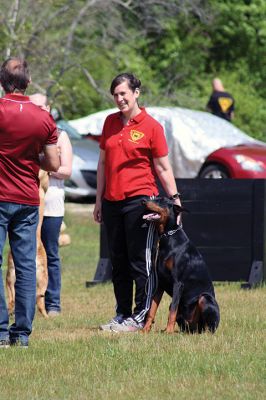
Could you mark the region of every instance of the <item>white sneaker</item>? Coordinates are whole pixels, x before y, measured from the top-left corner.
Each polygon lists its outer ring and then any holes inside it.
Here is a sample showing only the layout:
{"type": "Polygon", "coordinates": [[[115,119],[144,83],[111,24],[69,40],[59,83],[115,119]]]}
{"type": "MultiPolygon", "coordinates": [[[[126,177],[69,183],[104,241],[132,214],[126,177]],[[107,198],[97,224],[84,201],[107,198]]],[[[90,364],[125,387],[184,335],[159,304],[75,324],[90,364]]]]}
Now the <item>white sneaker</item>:
{"type": "Polygon", "coordinates": [[[110,329],[114,332],[136,332],[144,328],[144,323],[135,321],[132,317],[130,317],[126,319],[121,323],[117,325],[113,325],[110,329]]]}
{"type": "Polygon", "coordinates": [[[47,312],[48,316],[51,317],[55,317],[60,316],[60,311],[55,310],[51,310],[47,312]]]}
{"type": "Polygon", "coordinates": [[[124,319],[123,315],[117,315],[107,323],[99,326],[100,330],[107,331],[111,331],[113,326],[116,326],[120,324],[124,321],[124,319]]]}

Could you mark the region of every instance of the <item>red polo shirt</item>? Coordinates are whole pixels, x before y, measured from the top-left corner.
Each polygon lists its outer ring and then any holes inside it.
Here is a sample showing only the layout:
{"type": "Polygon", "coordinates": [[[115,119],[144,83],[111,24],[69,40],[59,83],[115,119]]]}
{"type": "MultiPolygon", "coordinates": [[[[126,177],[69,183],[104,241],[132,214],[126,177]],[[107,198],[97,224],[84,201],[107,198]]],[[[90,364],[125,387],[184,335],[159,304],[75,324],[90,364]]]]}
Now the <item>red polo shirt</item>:
{"type": "Polygon", "coordinates": [[[150,196],[159,194],[156,184],[156,176],[152,162],[153,158],[162,157],[168,155],[168,149],[163,129],[161,125],[153,118],[143,108],[139,114],[128,122],[127,126],[123,126],[122,117],[122,113],[118,112],[110,115],[106,118],[101,141],[100,148],[105,151],[105,170],[106,184],[104,197],[109,200],[116,201],[138,195],[146,195],[150,196]]]}
{"type": "Polygon", "coordinates": [[[53,145],[57,143],[57,129],[54,121],[48,112],[35,105],[30,101],[28,96],[12,94],[6,94],[0,101],[0,201],[7,202],[11,202],[20,204],[39,205],[39,182],[38,175],[40,163],[39,162],[39,153],[42,152],[45,145],[53,145]]]}

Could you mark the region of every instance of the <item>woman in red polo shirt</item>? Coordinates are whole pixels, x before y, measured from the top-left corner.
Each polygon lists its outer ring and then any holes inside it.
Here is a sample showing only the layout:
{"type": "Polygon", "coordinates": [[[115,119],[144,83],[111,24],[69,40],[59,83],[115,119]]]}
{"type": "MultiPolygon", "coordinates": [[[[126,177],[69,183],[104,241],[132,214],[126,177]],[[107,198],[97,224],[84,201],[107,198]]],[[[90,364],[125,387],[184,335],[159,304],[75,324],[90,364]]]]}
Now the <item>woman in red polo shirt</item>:
{"type": "Polygon", "coordinates": [[[97,193],[94,214],[95,221],[104,223],[106,228],[111,261],[113,269],[112,276],[116,301],[116,315],[112,320],[100,327],[103,330],[134,332],[143,328],[146,314],[150,307],[154,286],[154,280],[151,257],[154,240],[154,224],[146,225],[142,218],[146,207],[142,203],[142,199],[151,199],[158,195],[158,189],[156,185],[156,176],[158,177],[166,193],[176,204],[180,204],[175,181],[168,157],[168,148],[162,126],[146,112],[145,108],[140,107],[138,103],[140,92],[141,82],[132,74],[124,73],[115,77],[111,84],[110,91],[113,96],[115,103],[120,111],[110,115],[105,119],[100,147],[100,153],[97,176],[97,193]],[[135,283],[135,306],[132,312],[133,294],[133,283],[135,283]]]}

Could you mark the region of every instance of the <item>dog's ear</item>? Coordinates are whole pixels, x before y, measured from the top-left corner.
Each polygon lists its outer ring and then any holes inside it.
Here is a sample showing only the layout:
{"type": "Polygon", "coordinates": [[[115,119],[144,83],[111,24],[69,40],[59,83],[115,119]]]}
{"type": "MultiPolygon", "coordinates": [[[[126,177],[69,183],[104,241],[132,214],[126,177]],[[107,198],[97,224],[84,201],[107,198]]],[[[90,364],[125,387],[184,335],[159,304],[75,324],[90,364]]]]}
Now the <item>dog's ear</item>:
{"type": "Polygon", "coordinates": [[[189,210],[181,206],[174,204],[173,203],[173,207],[175,214],[179,215],[179,214],[183,212],[188,212],[189,214],[189,210]]]}

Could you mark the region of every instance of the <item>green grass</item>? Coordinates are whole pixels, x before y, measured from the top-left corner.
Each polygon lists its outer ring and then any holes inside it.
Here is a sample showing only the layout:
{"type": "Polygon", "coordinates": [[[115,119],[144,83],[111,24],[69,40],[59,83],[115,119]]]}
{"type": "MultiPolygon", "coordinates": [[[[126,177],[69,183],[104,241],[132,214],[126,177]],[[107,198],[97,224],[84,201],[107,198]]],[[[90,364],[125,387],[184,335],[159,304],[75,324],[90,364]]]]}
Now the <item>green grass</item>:
{"type": "Polygon", "coordinates": [[[215,334],[189,335],[176,333],[170,336],[160,333],[166,324],[169,297],[165,294],[151,334],[113,334],[101,332],[97,329],[99,324],[109,319],[114,313],[114,298],[111,284],[98,285],[90,288],[85,288],[85,282],[93,278],[96,268],[99,255],[99,227],[93,222],[90,214],[67,214],[66,221],[73,242],[70,246],[61,249],[63,267],[62,276],[62,315],[55,319],[45,320],[37,313],[28,350],[16,348],[4,349],[0,351],[1,367],[0,400],[63,399],[108,399],[113,400],[158,399],[264,399],[266,391],[266,310],[266,286],[254,290],[246,291],[240,289],[240,284],[219,284],[216,288],[217,297],[221,310],[221,324],[215,334]]]}

